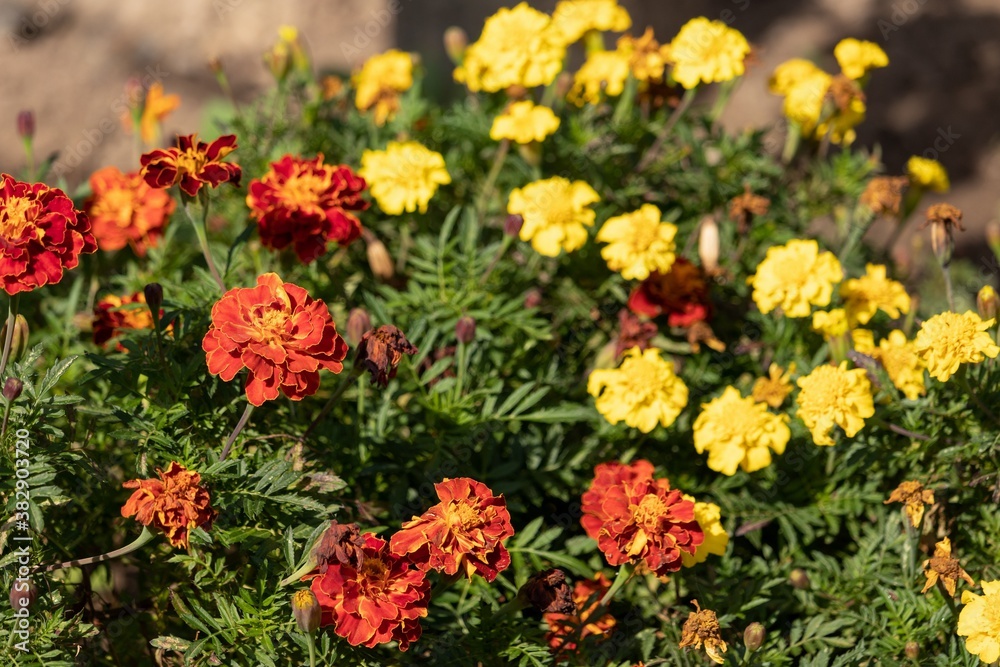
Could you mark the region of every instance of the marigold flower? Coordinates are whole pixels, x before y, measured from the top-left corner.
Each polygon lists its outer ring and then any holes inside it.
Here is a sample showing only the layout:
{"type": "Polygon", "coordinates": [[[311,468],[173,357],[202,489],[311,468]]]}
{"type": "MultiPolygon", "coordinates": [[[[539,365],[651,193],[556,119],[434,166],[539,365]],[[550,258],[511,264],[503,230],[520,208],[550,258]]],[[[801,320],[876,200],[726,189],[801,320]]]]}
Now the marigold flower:
{"type": "Polygon", "coordinates": [[[253,218],[259,221],[258,229],[262,244],[266,247],[281,250],[291,245],[302,262],[309,263],[321,256],[331,240],[344,247],[361,235],[361,224],[353,212],[366,210],[369,204],[361,198],[367,183],[345,165],[332,166],[323,163],[323,154],[318,154],[315,158],[305,159],[287,155],[270,165],[270,169],[262,178],[251,180],[246,201],[253,218]]]}
{"type": "Polygon", "coordinates": [[[828,338],[838,338],[847,334],[850,329],[850,325],[846,310],[842,308],[838,308],[827,311],[817,311],[813,313],[812,322],[812,329],[817,332],[828,338]]]}
{"type": "Polygon", "coordinates": [[[743,193],[733,198],[729,203],[728,214],[731,219],[736,222],[738,231],[744,233],[748,230],[754,217],[764,216],[768,213],[771,203],[769,199],[752,193],[748,183],[743,193]]]}
{"type": "Polygon", "coordinates": [[[72,200],[61,190],[41,183],[31,184],[19,181],[9,174],[0,174],[0,277],[5,291],[10,295],[31,291],[38,287],[60,282],[65,271],[77,267],[80,254],[96,252],[97,247],[88,216],[74,208],[72,200]]]}
{"type": "Polygon", "coordinates": [[[834,49],[834,55],[844,75],[855,80],[863,78],[870,70],[888,66],[889,60],[883,49],[873,42],[848,38],[839,42],[834,49]]]}
{"type": "Polygon", "coordinates": [[[1000,616],[996,613],[1000,606],[1000,581],[984,581],[980,583],[984,594],[980,595],[965,590],[962,595],[962,602],[964,606],[959,615],[957,630],[957,635],[966,637],[966,648],[968,652],[979,657],[983,663],[992,663],[1000,659],[1000,616]]]}
{"type": "Polygon", "coordinates": [[[624,35],[617,41],[617,50],[629,56],[629,62],[632,75],[639,82],[647,83],[662,82],[666,66],[669,61],[670,50],[668,45],[662,45],[655,39],[652,27],[647,27],[642,36],[636,37],[629,35],[624,35]]]}
{"type": "Polygon", "coordinates": [[[774,409],[779,409],[793,389],[791,378],[795,371],[795,366],[794,362],[788,366],[787,371],[775,363],[770,364],[767,377],[758,378],[755,382],[752,389],[752,397],[754,401],[765,403],[774,409]]]}
{"type": "Polygon", "coordinates": [[[385,541],[368,532],[364,537],[364,557],[359,567],[339,563],[331,565],[326,572],[312,579],[311,588],[322,609],[322,626],[333,625],[335,634],[346,639],[350,645],[372,648],[381,643],[398,641],[400,651],[406,651],[411,643],[419,639],[421,632],[419,619],[426,616],[430,595],[430,585],[424,573],[411,567],[407,559],[394,556],[385,541]]]}
{"type": "Polygon", "coordinates": [[[372,194],[381,209],[391,215],[400,215],[404,212],[420,211],[425,214],[429,202],[436,192],[439,186],[451,183],[451,178],[446,168],[443,156],[416,142],[390,142],[384,151],[367,150],[363,152],[359,173],[368,183],[372,194]]]}
{"type": "Polygon", "coordinates": [[[507,211],[511,214],[520,214],[524,220],[519,234],[521,240],[531,242],[533,248],[542,255],[556,257],[561,251],[572,252],[582,247],[587,242],[587,228],[593,226],[596,214],[588,207],[600,199],[595,190],[583,181],[570,181],[561,177],[553,177],[548,179],[536,181],[521,188],[515,188],[510,194],[507,211]]]}
{"type": "Polygon", "coordinates": [[[698,650],[704,646],[706,653],[711,660],[718,664],[725,664],[724,654],[728,648],[726,642],[721,639],[721,629],[715,612],[710,610],[702,610],[697,600],[691,600],[697,611],[690,614],[682,629],[682,637],[679,644],[679,648],[693,647],[698,650]]]}
{"type": "Polygon", "coordinates": [[[362,336],[357,349],[356,365],[370,373],[372,384],[385,388],[390,380],[396,376],[397,368],[403,354],[410,355],[416,354],[418,350],[413,344],[409,342],[401,330],[391,325],[383,325],[378,328],[366,331],[362,336]]]}
{"type": "Polygon", "coordinates": [[[960,565],[958,560],[952,557],[950,538],[945,537],[942,541],[936,543],[933,556],[923,563],[924,572],[927,580],[921,593],[925,593],[940,580],[950,597],[954,597],[958,579],[962,579],[972,586],[976,585],[974,581],[960,565]]]}
{"type": "Polygon", "coordinates": [[[597,235],[597,241],[609,244],[600,251],[610,269],[617,271],[626,279],[645,280],[652,272],[665,273],[669,272],[676,258],[675,239],[678,227],[668,222],[661,222],[661,210],[653,204],[645,204],[638,211],[610,218],[604,223],[597,235]]]}
{"type": "Polygon", "coordinates": [[[963,314],[945,312],[931,317],[923,323],[914,340],[917,353],[926,365],[931,376],[943,382],[948,380],[964,364],[976,364],[982,362],[986,357],[996,358],[1000,349],[988,332],[994,324],[994,320],[983,321],[975,312],[968,311],[963,314]]]}
{"type": "Polygon", "coordinates": [[[637,347],[625,351],[624,359],[618,369],[600,369],[592,371],[588,380],[587,390],[596,400],[596,408],[610,423],[615,424],[622,421],[644,433],[650,433],[658,423],[666,427],[670,426],[687,404],[688,390],[683,381],[675,375],[672,364],[661,357],[659,351],[653,347],[641,352],[637,347]]]}
{"type": "Polygon", "coordinates": [[[683,497],[682,491],[671,489],[668,479],[653,479],[653,465],[647,460],[638,460],[629,465],[616,462],[599,464],[595,469],[595,476],[588,491],[583,494],[581,524],[589,537],[595,540],[610,566],[643,562],[655,575],[662,576],[680,569],[684,552],[693,555],[705,539],[704,532],[695,517],[695,503],[683,497]]]}
{"type": "MultiPolygon", "coordinates": [[[[914,400],[926,393],[924,378],[925,365],[918,353],[914,342],[907,340],[905,333],[898,329],[893,331],[876,347],[870,333],[862,336],[855,336],[855,349],[859,352],[866,354],[880,362],[894,385],[907,399],[914,400]]],[[[859,333],[864,330],[858,330],[854,333],[859,333]]]]}
{"type": "Polygon", "coordinates": [[[588,31],[605,31],[622,32],[629,29],[633,23],[627,9],[618,5],[617,0],[561,0],[557,4],[552,16],[552,28],[566,45],[578,42],[588,31]]]}
{"type": "Polygon", "coordinates": [[[601,101],[602,94],[612,98],[622,94],[630,72],[630,56],[622,50],[614,51],[599,51],[591,53],[585,62],[575,74],[573,84],[568,96],[573,103],[581,106],[586,103],[597,104],[601,101]]]}
{"type": "Polygon", "coordinates": [[[685,24],[671,42],[670,55],[673,65],[672,76],[684,89],[692,89],[703,83],[723,82],[744,75],[744,61],[751,49],[746,39],[739,31],[729,27],[722,21],[698,17],[685,24]]]}
{"type": "Polygon", "coordinates": [[[834,444],[830,432],[836,424],[843,429],[847,437],[853,437],[864,427],[864,420],[874,415],[874,406],[870,382],[864,369],[847,369],[847,362],[842,362],[839,366],[825,365],[819,367],[797,381],[800,391],[796,400],[798,407],[797,415],[811,431],[815,444],[829,446],[834,444]]]}
{"type": "Polygon", "coordinates": [[[619,326],[619,332],[615,342],[615,359],[620,358],[625,351],[632,348],[637,348],[642,351],[650,347],[650,342],[658,331],[657,326],[652,322],[639,320],[637,316],[627,309],[621,309],[618,314],[619,326]]]}
{"type": "Polygon", "coordinates": [[[355,104],[358,110],[364,112],[375,109],[374,122],[381,127],[394,116],[399,107],[399,96],[413,86],[413,60],[410,54],[396,49],[391,49],[383,53],[370,57],[353,77],[353,83],[356,89],[355,104]]]}
{"type": "Polygon", "coordinates": [[[308,633],[315,632],[320,626],[322,615],[322,610],[313,592],[309,589],[302,589],[293,594],[291,600],[292,612],[300,631],[308,633]]]}
{"type": "Polygon", "coordinates": [[[148,248],[156,247],[175,208],[175,202],[166,191],[151,188],[137,172],[123,173],[117,167],[109,166],[94,172],[89,179],[92,193],[83,206],[90,219],[97,245],[104,251],[115,251],[130,245],[138,257],[144,257],[148,248]]]}
{"type": "Polygon", "coordinates": [[[132,517],[145,526],[162,530],[172,546],[188,548],[190,532],[198,527],[209,528],[218,514],[210,505],[210,493],[201,484],[200,474],[189,470],[176,462],[171,462],[166,471],[157,469],[158,479],[129,480],[122,484],[125,489],[136,489],[121,510],[122,517],[132,517]]]}
{"type": "Polygon", "coordinates": [[[977,304],[977,311],[981,319],[995,319],[1000,311],[1000,297],[991,285],[984,285],[977,294],[976,302],[977,304]]]}
{"type": "Polygon", "coordinates": [[[866,275],[855,279],[848,279],[841,284],[840,293],[845,302],[845,306],[849,321],[867,324],[879,309],[894,319],[910,311],[910,298],[902,284],[887,277],[885,265],[866,264],[866,275]]]}
{"type": "Polygon", "coordinates": [[[934,501],[933,491],[924,487],[921,483],[914,481],[904,481],[899,484],[897,488],[892,491],[889,497],[883,504],[887,504],[895,502],[905,503],[905,512],[914,528],[919,527],[923,516],[925,505],[932,505],[934,501]]]}
{"type": "Polygon", "coordinates": [[[800,58],[795,58],[784,62],[776,67],[769,80],[769,91],[777,95],[787,95],[803,81],[818,72],[823,72],[813,62],[800,58]]]}
{"type": "Polygon", "coordinates": [[[529,100],[511,103],[503,112],[494,119],[490,134],[491,139],[498,141],[506,139],[522,144],[542,141],[556,131],[560,125],[560,120],[549,107],[535,104],[529,100]]]}
{"type": "Polygon", "coordinates": [[[417,568],[426,571],[432,569],[452,575],[460,572],[471,579],[476,572],[491,582],[510,564],[510,556],[502,542],[515,534],[503,495],[497,496],[483,483],[467,478],[455,478],[435,484],[435,490],[441,502],[402,525],[400,530],[391,537],[391,550],[394,555],[409,558],[417,568]]]}
{"type": "MultiPolygon", "coordinates": [[[[113,338],[117,338],[123,331],[130,330],[151,329],[155,326],[152,315],[146,304],[146,298],[144,292],[137,292],[130,295],[119,296],[113,295],[108,295],[97,301],[94,308],[93,331],[93,338],[96,345],[104,346],[113,338]],[[133,304],[142,304],[142,307],[123,308],[133,304]]],[[[126,351],[119,342],[115,348],[119,351],[126,351]]]]}
{"type": "Polygon", "coordinates": [[[587,636],[604,637],[611,633],[617,622],[609,612],[595,618],[596,613],[600,607],[600,600],[610,588],[612,583],[602,572],[598,572],[592,580],[577,581],[574,587],[572,598],[575,611],[568,613],[545,613],[543,617],[549,628],[546,639],[554,652],[572,652],[578,647],[576,641],[583,641],[587,636]]]}
{"type": "Polygon", "coordinates": [[[709,555],[724,555],[729,541],[729,536],[721,522],[721,508],[713,503],[695,501],[694,497],[684,494],[684,499],[695,503],[695,519],[704,533],[704,541],[697,548],[694,554],[681,553],[683,567],[691,567],[706,560],[709,555]]]}
{"type": "MultiPolygon", "coordinates": [[[[823,134],[819,131],[820,121],[823,116],[824,104],[832,82],[832,77],[827,73],[814,66],[809,72],[803,67],[801,71],[795,73],[802,77],[788,88],[783,105],[783,111],[786,116],[800,127],[803,135],[808,136],[823,134]]],[[[772,90],[776,89],[779,84],[772,86],[772,90]]]]}
{"type": "MultiPolygon", "coordinates": [[[[139,123],[141,140],[147,145],[152,145],[159,137],[159,125],[162,120],[180,105],[180,96],[175,94],[165,95],[163,85],[157,81],[151,85],[147,91],[143,108],[139,123]]],[[[131,128],[131,116],[125,115],[129,122],[131,128]]]]}
{"type": "Polygon", "coordinates": [[[906,167],[910,184],[926,190],[930,190],[941,193],[947,192],[950,188],[950,182],[948,174],[943,165],[936,160],[915,156],[911,156],[908,161],[906,167]]]}
{"type": "Polygon", "coordinates": [[[141,169],[140,173],[147,184],[152,188],[163,189],[176,185],[188,196],[195,197],[205,184],[214,188],[225,182],[231,182],[238,187],[242,174],[241,168],[235,164],[220,161],[237,148],[236,135],[224,135],[207,144],[198,140],[196,134],[177,137],[176,146],[165,149],[157,149],[142,155],[140,159],[141,169]]]}
{"type": "Polygon", "coordinates": [[[562,69],[566,49],[562,36],[552,28],[550,16],[531,8],[525,1],[512,8],[503,8],[486,20],[480,38],[466,49],[462,63],[454,72],[455,80],[466,85],[470,91],[498,92],[512,86],[528,88],[550,84],[562,69]]]}
{"type": "Polygon", "coordinates": [[[544,614],[571,614],[576,611],[576,605],[573,598],[573,592],[566,580],[565,573],[558,569],[547,569],[533,575],[518,591],[518,596],[534,608],[544,614]]]}
{"type": "Polygon", "coordinates": [[[906,177],[898,177],[880,176],[872,179],[866,187],[860,198],[860,202],[877,215],[899,216],[903,197],[903,193],[909,182],[906,177]]]}
{"type": "Polygon", "coordinates": [[[629,309],[638,314],[653,317],[666,314],[669,326],[685,328],[710,318],[712,311],[708,285],[703,270],[683,257],[677,257],[667,273],[654,272],[631,292],[627,305],[629,309]]]}
{"type": "Polygon", "coordinates": [[[783,453],[791,434],[787,422],[788,416],[769,413],[766,404],[755,402],[753,398],[743,398],[735,387],[728,386],[721,396],[703,404],[702,409],[693,426],[695,450],[700,454],[708,451],[708,468],[728,475],[734,475],[738,467],[747,472],[753,472],[771,465],[771,449],[778,454],[783,453]]]}
{"type": "Polygon", "coordinates": [[[774,246],[768,249],[764,260],[758,265],[756,274],[748,281],[753,287],[752,298],[762,313],[767,314],[779,306],[787,317],[806,317],[810,315],[812,306],[825,307],[830,303],[834,285],[843,279],[843,271],[837,258],[831,252],[820,252],[818,243],[814,240],[803,240],[795,239],[782,246],[774,246]]]}
{"type": "Polygon", "coordinates": [[[274,272],[258,276],[256,287],[231,289],[213,306],[211,325],[203,340],[202,347],[206,354],[209,372],[229,383],[243,367],[248,369],[245,391],[249,402],[256,406],[277,398],[280,391],[292,400],[299,400],[316,392],[320,385],[319,370],[324,369],[340,373],[347,350],[347,344],[338,333],[325,302],[310,297],[304,289],[291,283],[285,283],[274,272]]]}

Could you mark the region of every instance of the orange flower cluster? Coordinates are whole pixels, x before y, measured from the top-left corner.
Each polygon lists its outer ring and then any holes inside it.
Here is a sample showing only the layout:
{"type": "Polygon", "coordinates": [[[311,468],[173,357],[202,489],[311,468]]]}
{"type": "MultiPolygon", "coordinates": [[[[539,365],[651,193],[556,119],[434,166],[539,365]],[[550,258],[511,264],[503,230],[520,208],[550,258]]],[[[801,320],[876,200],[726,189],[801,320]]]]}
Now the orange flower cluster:
{"type": "Polygon", "coordinates": [[[637,314],[649,317],[666,316],[670,326],[685,328],[709,319],[711,315],[711,305],[707,283],[703,270],[684,258],[678,256],[668,273],[654,272],[634,289],[627,302],[628,307],[637,314]]]}
{"type": "Polygon", "coordinates": [[[434,487],[441,502],[404,524],[391,539],[391,550],[394,555],[408,558],[421,570],[437,569],[451,576],[461,571],[470,578],[477,572],[491,583],[510,563],[510,555],[501,542],[514,535],[504,496],[497,496],[484,484],[469,478],[446,479],[434,487]]]}
{"type": "Polygon", "coordinates": [[[302,262],[309,263],[321,256],[331,240],[345,247],[361,234],[361,222],[350,212],[366,210],[369,204],[361,198],[367,182],[345,165],[328,165],[323,163],[323,154],[310,160],[286,155],[280,160],[271,164],[269,172],[262,177],[251,182],[246,200],[253,218],[259,221],[258,231],[264,246],[279,250],[291,245],[302,262]]]}
{"type": "Polygon", "coordinates": [[[365,533],[358,566],[337,562],[330,563],[324,573],[313,577],[311,587],[322,609],[321,626],[333,625],[335,633],[344,638],[353,646],[361,645],[371,648],[380,643],[398,641],[400,650],[406,651],[411,643],[419,639],[421,632],[419,619],[427,615],[431,587],[424,573],[412,567],[409,561],[392,553],[387,542],[370,533],[365,533]]]}
{"type": "Polygon", "coordinates": [[[202,526],[209,528],[218,513],[210,507],[210,493],[202,486],[199,473],[188,470],[177,462],[171,462],[166,471],[156,470],[160,479],[138,479],[125,482],[122,487],[135,490],[121,510],[122,517],[133,517],[141,523],[163,531],[172,546],[188,548],[190,531],[202,526]]]}
{"type": "Polygon", "coordinates": [[[616,624],[614,617],[607,613],[597,616],[600,600],[611,587],[611,581],[599,571],[592,580],[581,580],[575,584],[573,594],[576,611],[571,614],[547,613],[542,616],[550,628],[545,638],[554,652],[570,652],[575,650],[578,643],[588,636],[604,636],[610,633],[616,624]]]}
{"type": "Polygon", "coordinates": [[[326,369],[338,374],[343,368],[342,362],[347,352],[347,344],[339,334],[325,303],[310,297],[304,289],[291,283],[284,283],[276,273],[259,275],[256,288],[232,288],[213,306],[211,325],[203,340],[209,372],[229,382],[245,367],[249,370],[245,390],[248,400],[256,406],[277,398],[280,391],[294,401],[316,393],[319,387],[319,369],[326,369]]]}
{"type": "Polygon", "coordinates": [[[140,159],[142,177],[150,187],[158,189],[168,188],[176,184],[188,196],[195,197],[205,184],[214,188],[225,182],[231,182],[238,186],[243,172],[238,165],[222,162],[223,158],[237,148],[235,135],[224,135],[208,144],[197,140],[197,134],[177,136],[176,146],[165,149],[157,149],[142,155],[140,159]]]}
{"type": "Polygon", "coordinates": [[[39,183],[31,184],[19,181],[9,174],[0,174],[0,276],[5,291],[10,295],[31,291],[38,287],[59,282],[65,270],[78,266],[80,253],[94,253],[97,248],[89,220],[85,213],[74,209],[73,202],[62,190],[39,183]]]}
{"type": "MultiPolygon", "coordinates": [[[[106,296],[97,302],[94,309],[93,330],[93,338],[96,345],[105,346],[111,339],[117,337],[123,330],[152,329],[154,325],[152,314],[146,305],[146,298],[144,292],[137,292],[131,295],[120,296],[112,295],[106,296]],[[143,304],[144,307],[122,308],[132,304],[143,304]]],[[[120,351],[126,350],[118,343],[116,349],[120,351]]]]}
{"type": "Polygon", "coordinates": [[[175,207],[175,202],[166,191],[151,188],[137,172],[124,173],[112,166],[95,171],[89,178],[92,194],[85,202],[85,209],[90,218],[98,246],[105,251],[115,251],[130,245],[138,257],[146,256],[147,249],[156,246],[175,207]]]}
{"type": "Polygon", "coordinates": [[[598,465],[595,469],[595,477],[588,491],[583,494],[581,524],[588,535],[595,540],[611,566],[642,562],[659,577],[680,569],[682,553],[693,554],[704,539],[704,532],[695,518],[695,505],[693,501],[684,499],[681,490],[671,489],[668,479],[653,479],[654,466],[648,461],[640,460],[629,465],[613,462],[598,465]]]}

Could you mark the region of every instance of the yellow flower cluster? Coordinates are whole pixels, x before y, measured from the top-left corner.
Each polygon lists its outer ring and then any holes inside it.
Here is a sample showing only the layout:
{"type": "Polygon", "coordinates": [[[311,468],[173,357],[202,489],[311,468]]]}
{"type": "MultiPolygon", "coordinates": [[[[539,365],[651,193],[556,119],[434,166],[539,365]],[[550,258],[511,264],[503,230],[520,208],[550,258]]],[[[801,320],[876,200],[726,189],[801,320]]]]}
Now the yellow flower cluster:
{"type": "Polygon", "coordinates": [[[380,127],[394,116],[399,107],[399,95],[413,87],[413,61],[410,54],[393,49],[369,58],[353,78],[353,83],[356,89],[355,104],[358,110],[365,111],[375,108],[374,121],[380,127]]]}
{"type": "Polygon", "coordinates": [[[438,186],[450,183],[451,179],[445,166],[444,157],[416,142],[390,142],[384,151],[367,150],[363,153],[359,173],[368,183],[372,195],[382,210],[391,215],[399,215],[404,212],[426,212],[428,203],[437,191],[438,186]]]}
{"type": "Polygon", "coordinates": [[[672,78],[685,89],[692,89],[703,83],[725,82],[743,75],[745,70],[744,62],[751,50],[746,38],[737,30],[729,27],[722,21],[701,17],[690,20],[683,26],[670,44],[669,53],[673,64],[672,78]]]}
{"type": "Polygon", "coordinates": [[[530,241],[534,249],[542,255],[553,257],[559,255],[560,251],[572,252],[582,247],[588,239],[587,228],[593,226],[596,214],[588,207],[600,200],[596,191],[583,181],[572,182],[562,177],[554,177],[534,182],[511,192],[508,204],[508,213],[522,215],[523,223],[519,234],[522,241],[530,241]]]}
{"type": "Polygon", "coordinates": [[[912,156],[908,161],[906,166],[909,179],[911,184],[924,190],[930,190],[935,192],[944,193],[950,189],[950,182],[948,174],[943,165],[936,160],[916,156],[912,156]]]}
{"type": "Polygon", "coordinates": [[[994,663],[1000,659],[1000,580],[981,582],[982,596],[966,590],[962,595],[963,608],[959,614],[957,634],[966,637],[966,648],[970,653],[978,656],[983,663],[994,663]]]}
{"type": "Polygon", "coordinates": [[[618,272],[626,279],[645,280],[652,272],[667,273],[675,262],[675,239],[677,232],[676,226],[667,222],[661,222],[661,210],[653,204],[645,204],[638,211],[611,218],[604,223],[597,236],[597,241],[609,244],[600,252],[610,269],[618,272]]]}
{"type": "Polygon", "coordinates": [[[799,379],[797,383],[800,389],[797,399],[797,415],[810,430],[815,444],[829,447],[835,444],[830,433],[835,425],[840,426],[848,437],[853,437],[864,427],[864,420],[874,415],[874,406],[870,382],[864,369],[847,369],[847,362],[842,362],[839,366],[825,365],[816,368],[808,375],[799,379]]]}
{"type": "Polygon", "coordinates": [[[530,99],[513,103],[501,114],[494,119],[490,134],[491,139],[498,141],[506,139],[522,144],[542,141],[556,131],[560,124],[560,119],[547,106],[535,105],[530,99]]]}
{"type": "Polygon", "coordinates": [[[893,384],[907,399],[914,400],[926,393],[924,378],[925,364],[917,352],[916,343],[908,340],[904,332],[898,329],[894,330],[876,346],[872,332],[864,329],[852,331],[855,350],[867,355],[880,362],[893,384]]]}
{"type": "Polygon", "coordinates": [[[697,501],[694,497],[687,494],[683,494],[684,499],[695,503],[695,518],[704,533],[704,540],[696,549],[695,554],[681,553],[683,567],[691,567],[706,560],[709,555],[724,555],[729,541],[729,536],[721,522],[721,508],[713,503],[697,501]]]}
{"type": "Polygon", "coordinates": [[[694,445],[698,453],[709,452],[708,467],[726,475],[734,475],[738,467],[749,473],[767,467],[771,462],[771,450],[779,454],[783,453],[790,437],[787,415],[776,415],[769,412],[766,404],[757,402],[752,398],[743,398],[735,387],[728,386],[720,397],[702,405],[702,410],[694,424],[694,445]]]}
{"type": "Polygon", "coordinates": [[[782,246],[776,246],[769,248],[763,261],[758,265],[756,274],[749,281],[753,288],[752,298],[762,313],[768,313],[780,307],[788,318],[809,317],[812,306],[825,307],[830,303],[834,285],[842,280],[843,272],[840,263],[831,252],[820,252],[817,241],[795,239],[782,246]]]}
{"type": "Polygon", "coordinates": [[[626,9],[618,5],[617,0],[561,0],[557,5],[552,16],[552,29],[566,46],[578,41],[591,31],[607,31],[622,32],[631,28],[632,20],[626,9]]]}
{"type": "Polygon", "coordinates": [[[916,352],[925,364],[931,376],[941,381],[946,381],[957,372],[962,364],[974,364],[982,362],[986,357],[995,358],[1000,354],[1000,349],[988,332],[994,324],[994,320],[983,321],[975,312],[968,311],[963,314],[946,312],[935,315],[924,322],[914,340],[916,352]]]}
{"type": "Polygon", "coordinates": [[[674,372],[672,364],[661,357],[659,351],[653,348],[642,351],[638,348],[631,348],[625,352],[623,361],[618,369],[600,369],[592,371],[588,380],[587,391],[596,398],[597,411],[613,424],[624,421],[627,425],[649,434],[658,424],[669,427],[688,403],[688,387],[674,372]]]}
{"type": "Polygon", "coordinates": [[[840,289],[840,296],[844,300],[847,317],[852,328],[856,323],[867,324],[879,309],[895,319],[909,312],[911,300],[902,284],[887,277],[886,267],[882,265],[867,264],[865,277],[845,280],[840,289]]]}

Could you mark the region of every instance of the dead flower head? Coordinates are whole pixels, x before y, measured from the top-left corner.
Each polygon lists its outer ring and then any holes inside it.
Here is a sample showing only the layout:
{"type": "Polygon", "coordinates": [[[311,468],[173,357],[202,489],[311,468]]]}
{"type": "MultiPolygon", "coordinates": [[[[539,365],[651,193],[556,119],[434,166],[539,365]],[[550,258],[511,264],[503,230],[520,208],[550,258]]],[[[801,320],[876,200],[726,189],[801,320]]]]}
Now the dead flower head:
{"type": "Polygon", "coordinates": [[[697,600],[690,601],[697,610],[690,614],[682,629],[682,636],[679,646],[680,648],[693,647],[698,650],[703,646],[709,658],[717,664],[724,664],[725,660],[723,655],[727,650],[727,644],[721,637],[719,623],[715,612],[710,610],[702,610],[697,600]]]}
{"type": "Polygon", "coordinates": [[[921,593],[925,593],[940,580],[950,597],[954,597],[958,579],[962,579],[974,587],[975,582],[965,570],[960,566],[959,561],[951,556],[951,547],[950,540],[946,537],[935,545],[935,550],[933,556],[922,564],[927,581],[921,593]]]}
{"type": "Polygon", "coordinates": [[[930,505],[934,503],[933,491],[925,488],[922,484],[916,481],[904,481],[892,492],[884,504],[895,502],[905,503],[905,511],[913,527],[918,527],[923,517],[925,505],[930,505]]]}

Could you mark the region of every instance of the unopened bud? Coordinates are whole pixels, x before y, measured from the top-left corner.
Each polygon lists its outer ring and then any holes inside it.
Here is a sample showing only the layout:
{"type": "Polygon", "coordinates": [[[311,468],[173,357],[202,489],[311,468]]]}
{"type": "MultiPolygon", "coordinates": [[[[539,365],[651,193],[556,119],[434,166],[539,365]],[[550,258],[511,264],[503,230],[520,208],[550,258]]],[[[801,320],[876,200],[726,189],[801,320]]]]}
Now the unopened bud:
{"type": "Polygon", "coordinates": [[[811,586],[810,580],[806,572],[800,568],[792,569],[789,579],[792,586],[799,590],[808,590],[811,586]]]}
{"type": "Polygon", "coordinates": [[[914,641],[910,641],[906,643],[904,650],[906,657],[912,660],[915,660],[919,658],[920,651],[920,647],[918,643],[914,641]]]}
{"type": "Polygon", "coordinates": [[[464,54],[468,44],[468,37],[465,31],[461,27],[451,26],[445,30],[443,39],[446,52],[448,56],[455,65],[461,64],[464,58],[464,54]]]}
{"type": "Polygon", "coordinates": [[[145,301],[153,315],[158,317],[163,301],[163,288],[161,284],[153,282],[145,285],[144,290],[145,301]]]}
{"type": "Polygon", "coordinates": [[[524,221],[522,216],[518,214],[511,214],[507,216],[504,225],[504,233],[511,237],[518,237],[520,233],[524,221]]]}
{"type": "Polygon", "coordinates": [[[524,298],[523,305],[525,309],[532,309],[537,308],[541,305],[543,297],[541,291],[533,288],[526,293],[524,298]]]}
{"type": "Polygon", "coordinates": [[[455,332],[457,340],[466,345],[474,340],[476,331],[476,320],[468,316],[462,316],[457,322],[455,328],[455,332]]]}
{"type": "Polygon", "coordinates": [[[753,622],[744,630],[744,643],[750,653],[759,650],[764,643],[766,635],[766,631],[763,625],[757,622],[753,622]]]}
{"type": "Polygon", "coordinates": [[[713,275],[717,273],[719,268],[718,262],[720,251],[720,242],[718,225],[713,216],[706,216],[702,221],[700,227],[698,251],[702,266],[703,271],[708,275],[713,275]]]}
{"type": "Polygon", "coordinates": [[[1000,307],[1000,298],[992,286],[986,285],[977,293],[977,309],[979,314],[982,319],[987,320],[996,318],[1000,307]]]}
{"type": "Polygon", "coordinates": [[[1000,248],[1000,221],[992,220],[986,225],[986,236],[988,244],[992,248],[1000,248]]]}
{"type": "MultiPolygon", "coordinates": [[[[13,332],[11,341],[10,358],[14,360],[18,360],[25,354],[28,349],[30,330],[28,323],[23,315],[18,314],[15,319],[13,332]]],[[[7,332],[7,323],[5,323],[0,331],[0,340],[6,340],[7,332]]]]}
{"type": "Polygon", "coordinates": [[[16,579],[9,595],[10,604],[13,610],[18,611],[31,607],[37,598],[38,594],[38,588],[32,583],[20,579],[16,579]]]}
{"type": "Polygon", "coordinates": [[[12,402],[20,396],[23,390],[23,382],[17,378],[11,377],[6,380],[6,381],[3,387],[2,394],[5,399],[9,402],[12,402]]]}
{"type": "Polygon", "coordinates": [[[363,236],[366,242],[366,252],[369,265],[374,275],[383,280],[387,280],[393,277],[394,273],[394,267],[392,259],[385,245],[369,230],[365,230],[363,236]]]}
{"type": "Polygon", "coordinates": [[[291,601],[293,615],[300,630],[306,633],[311,633],[318,629],[320,625],[322,614],[320,606],[316,597],[310,589],[302,589],[293,594],[291,601]]]}
{"type": "Polygon", "coordinates": [[[362,308],[354,308],[349,312],[346,328],[347,339],[353,346],[357,346],[364,334],[371,329],[372,325],[370,315],[362,308]]]}
{"type": "Polygon", "coordinates": [[[17,118],[17,129],[19,136],[23,139],[29,140],[32,139],[35,133],[35,118],[33,112],[29,110],[23,110],[18,113],[17,118]]]}

